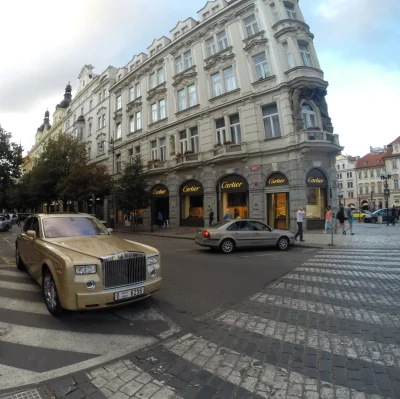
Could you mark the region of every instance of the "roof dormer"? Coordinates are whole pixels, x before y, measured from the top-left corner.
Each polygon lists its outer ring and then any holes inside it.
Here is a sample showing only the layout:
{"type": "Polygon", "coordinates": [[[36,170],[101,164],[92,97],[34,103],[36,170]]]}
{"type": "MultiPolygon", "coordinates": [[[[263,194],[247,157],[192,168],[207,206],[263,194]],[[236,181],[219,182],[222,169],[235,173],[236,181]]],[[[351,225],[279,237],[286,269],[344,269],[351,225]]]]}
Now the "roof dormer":
{"type": "Polygon", "coordinates": [[[199,23],[192,18],[189,18],[184,21],[179,21],[175,27],[170,31],[172,41],[173,40],[177,39],[182,36],[192,28],[198,24],[199,23]]]}
{"type": "Polygon", "coordinates": [[[117,72],[116,76],[116,80],[117,82],[124,78],[128,73],[128,68],[126,67],[121,67],[117,72]]]}
{"type": "Polygon", "coordinates": [[[170,43],[171,41],[170,39],[164,36],[161,37],[161,38],[157,40],[155,38],[152,44],[148,47],[148,54],[150,58],[160,51],[170,43]]]}
{"type": "Polygon", "coordinates": [[[216,0],[212,1],[208,1],[204,7],[198,11],[198,18],[200,22],[202,22],[206,20],[210,17],[217,13],[225,7],[229,5],[228,4],[226,0],[216,0]]]}
{"type": "Polygon", "coordinates": [[[84,65],[80,72],[78,76],[79,81],[78,85],[77,94],[87,86],[93,79],[96,75],[93,72],[94,67],[90,64],[85,64],[87,65],[84,65]]]}
{"type": "Polygon", "coordinates": [[[142,52],[142,53],[139,54],[134,56],[127,66],[129,72],[130,72],[136,69],[147,60],[148,56],[148,55],[142,52]]]}

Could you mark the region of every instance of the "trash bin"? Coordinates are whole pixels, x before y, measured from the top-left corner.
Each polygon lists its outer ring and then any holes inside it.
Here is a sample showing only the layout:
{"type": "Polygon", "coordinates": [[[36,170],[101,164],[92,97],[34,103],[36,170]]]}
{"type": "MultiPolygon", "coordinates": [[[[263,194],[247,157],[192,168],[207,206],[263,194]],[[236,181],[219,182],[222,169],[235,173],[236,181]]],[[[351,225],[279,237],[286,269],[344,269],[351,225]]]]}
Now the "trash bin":
{"type": "Polygon", "coordinates": [[[378,224],[382,224],[383,222],[383,216],[382,215],[378,215],[378,224]]]}

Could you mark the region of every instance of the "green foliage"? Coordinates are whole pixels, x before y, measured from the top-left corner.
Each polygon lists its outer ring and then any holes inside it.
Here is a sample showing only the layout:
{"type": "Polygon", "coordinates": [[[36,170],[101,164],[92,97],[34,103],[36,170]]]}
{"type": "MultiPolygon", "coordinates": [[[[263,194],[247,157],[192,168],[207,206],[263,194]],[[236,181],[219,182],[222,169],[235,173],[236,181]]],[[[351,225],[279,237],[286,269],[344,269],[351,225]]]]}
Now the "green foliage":
{"type": "Polygon", "coordinates": [[[132,164],[126,164],[121,177],[116,181],[114,192],[115,200],[118,207],[124,211],[136,210],[145,208],[149,205],[150,199],[150,194],[148,190],[148,185],[147,174],[145,173],[143,164],[140,158],[136,158],[132,164]]]}

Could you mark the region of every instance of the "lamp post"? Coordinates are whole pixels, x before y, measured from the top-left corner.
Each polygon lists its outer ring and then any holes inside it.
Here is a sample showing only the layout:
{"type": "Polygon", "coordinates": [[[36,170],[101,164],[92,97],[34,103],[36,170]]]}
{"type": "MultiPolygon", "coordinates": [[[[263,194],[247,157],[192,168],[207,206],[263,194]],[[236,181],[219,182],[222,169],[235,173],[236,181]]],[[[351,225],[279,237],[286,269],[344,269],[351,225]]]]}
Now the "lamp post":
{"type": "Polygon", "coordinates": [[[390,197],[390,192],[388,184],[388,179],[392,179],[390,178],[392,177],[390,173],[386,171],[382,171],[380,175],[382,181],[383,180],[385,182],[384,185],[384,194],[386,203],[387,215],[387,226],[389,226],[389,211],[388,207],[389,207],[388,203],[389,195],[390,197]]]}
{"type": "Polygon", "coordinates": [[[114,190],[114,178],[115,170],[114,172],[115,164],[115,159],[114,161],[115,151],[114,140],[112,136],[109,141],[103,141],[99,142],[99,148],[104,149],[104,143],[109,143],[110,145],[110,150],[108,150],[112,152],[112,178],[111,195],[108,197],[111,198],[111,213],[110,210],[110,204],[108,204],[108,227],[110,228],[114,228],[114,222],[115,224],[114,218],[115,214],[114,205],[113,188],[114,190]]]}

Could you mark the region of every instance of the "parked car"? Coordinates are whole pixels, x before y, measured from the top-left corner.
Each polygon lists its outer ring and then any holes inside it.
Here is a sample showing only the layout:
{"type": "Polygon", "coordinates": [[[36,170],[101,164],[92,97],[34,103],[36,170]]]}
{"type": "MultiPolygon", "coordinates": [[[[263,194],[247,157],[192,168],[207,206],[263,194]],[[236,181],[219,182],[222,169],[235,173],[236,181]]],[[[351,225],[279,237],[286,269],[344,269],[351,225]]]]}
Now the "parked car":
{"type": "Polygon", "coordinates": [[[35,214],[28,217],[16,241],[15,257],[18,269],[26,268],[31,275],[42,287],[45,304],[51,314],[58,315],[63,309],[74,310],[82,310],[104,308],[121,305],[151,296],[160,290],[162,282],[159,250],[127,239],[112,236],[111,229],[106,229],[97,219],[87,214],[73,213],[58,213],[56,214],[35,214]]]}
{"type": "Polygon", "coordinates": [[[11,219],[7,219],[5,216],[0,216],[0,231],[7,231],[12,228],[12,223],[11,219]]]}
{"type": "Polygon", "coordinates": [[[295,242],[294,235],[289,231],[279,230],[275,230],[265,224],[255,220],[247,219],[234,220],[227,221],[221,221],[208,228],[199,229],[196,235],[195,240],[196,244],[213,249],[218,249],[226,254],[230,253],[237,248],[254,247],[259,247],[276,246],[278,249],[285,250],[295,242]]]}
{"type": "Polygon", "coordinates": [[[383,221],[383,222],[392,221],[392,210],[393,209],[389,208],[387,213],[387,208],[383,208],[373,212],[370,214],[366,215],[363,219],[365,223],[377,223],[378,219],[378,216],[382,215],[383,221]]]}

